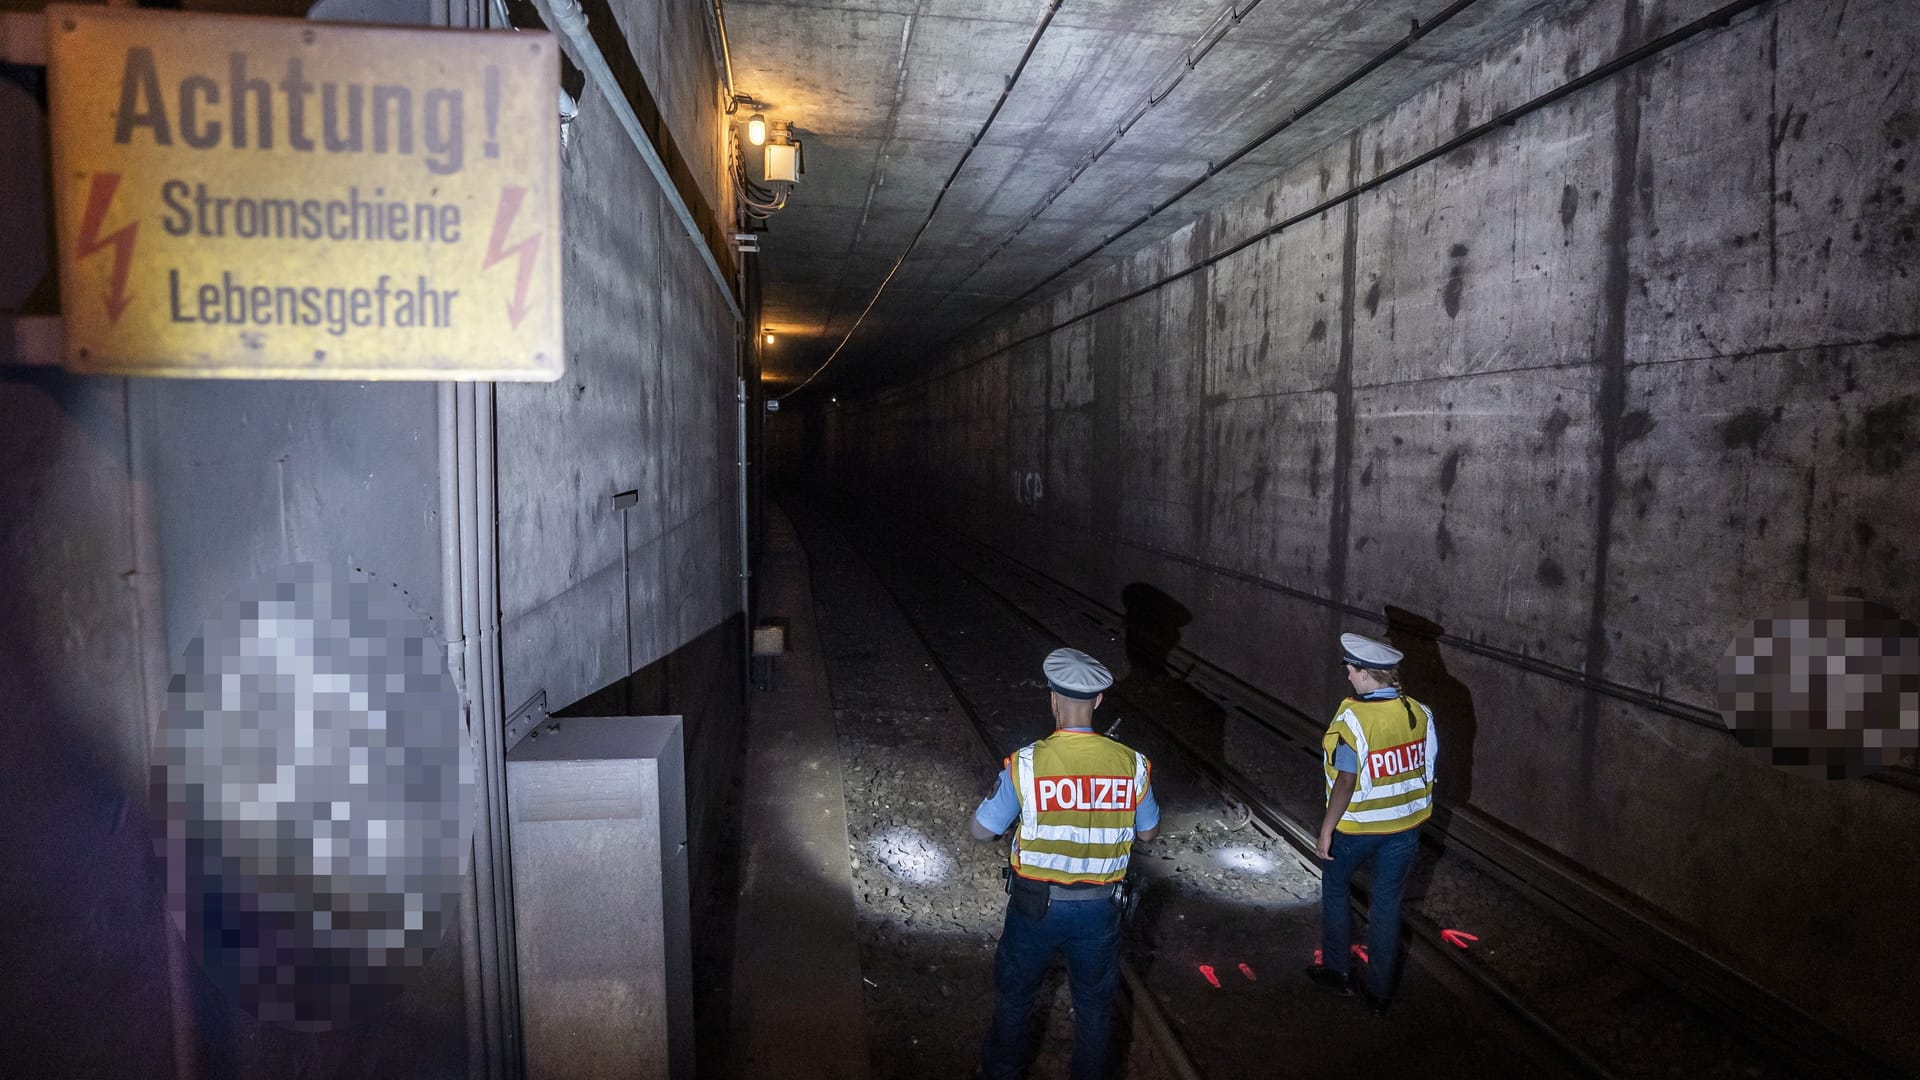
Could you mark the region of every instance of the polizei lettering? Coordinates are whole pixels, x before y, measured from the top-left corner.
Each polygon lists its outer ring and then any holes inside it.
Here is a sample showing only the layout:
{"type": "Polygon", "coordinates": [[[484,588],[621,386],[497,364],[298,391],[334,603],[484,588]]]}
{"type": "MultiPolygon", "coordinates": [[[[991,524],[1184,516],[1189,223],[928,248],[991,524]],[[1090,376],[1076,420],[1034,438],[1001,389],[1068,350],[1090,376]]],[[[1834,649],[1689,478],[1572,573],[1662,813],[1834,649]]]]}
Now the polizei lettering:
{"type": "Polygon", "coordinates": [[[1426,744],[1423,740],[1403,744],[1395,747],[1370,752],[1368,761],[1370,775],[1375,778],[1384,778],[1424,768],[1426,744]]]}
{"type": "MultiPolygon", "coordinates": [[[[311,81],[298,56],[285,57],[276,73],[244,52],[229,52],[222,72],[161,72],[150,48],[132,45],[124,56],[113,142],[126,146],[141,138],[158,146],[210,150],[219,148],[272,150],[279,146],[306,153],[419,156],[429,173],[445,176],[460,172],[466,161],[467,104],[462,89],[385,83],[311,81]]],[[[482,150],[490,158],[498,155],[498,144],[488,139],[482,150]]],[[[497,69],[487,69],[488,85],[497,85],[497,69]]],[[[490,114],[498,104],[487,101],[490,114]]]]}
{"type": "Polygon", "coordinates": [[[1095,811],[1132,811],[1135,807],[1133,777],[1060,776],[1037,778],[1036,795],[1039,812],[1066,810],[1095,811]]]}

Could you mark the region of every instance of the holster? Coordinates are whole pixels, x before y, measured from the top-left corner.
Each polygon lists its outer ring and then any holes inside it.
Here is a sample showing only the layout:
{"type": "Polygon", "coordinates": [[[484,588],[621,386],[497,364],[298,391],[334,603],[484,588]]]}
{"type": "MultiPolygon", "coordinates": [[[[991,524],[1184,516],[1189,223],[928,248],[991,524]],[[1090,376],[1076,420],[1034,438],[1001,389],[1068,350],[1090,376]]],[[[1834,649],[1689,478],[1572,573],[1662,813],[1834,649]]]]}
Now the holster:
{"type": "Polygon", "coordinates": [[[1120,920],[1123,925],[1130,923],[1140,904],[1143,882],[1138,872],[1129,872],[1120,884],[1113,901],[1118,908],[1120,920]]]}
{"type": "Polygon", "coordinates": [[[1010,901],[1010,907],[1032,920],[1038,921],[1044,918],[1050,905],[1051,889],[1047,883],[1021,877],[1009,866],[1002,868],[1002,874],[1010,901]]]}

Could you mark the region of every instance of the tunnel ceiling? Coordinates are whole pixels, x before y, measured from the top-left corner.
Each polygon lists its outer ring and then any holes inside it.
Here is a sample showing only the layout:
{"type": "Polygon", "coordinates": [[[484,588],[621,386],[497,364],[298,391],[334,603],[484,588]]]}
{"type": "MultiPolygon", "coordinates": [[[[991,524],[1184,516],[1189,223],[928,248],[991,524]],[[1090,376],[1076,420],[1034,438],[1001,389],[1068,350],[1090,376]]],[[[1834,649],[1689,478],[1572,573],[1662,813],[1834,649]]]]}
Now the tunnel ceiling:
{"type": "Polygon", "coordinates": [[[770,392],[786,392],[828,358],[912,239],[1032,43],[1033,53],[911,254],[838,358],[811,384],[817,389],[849,390],[908,379],[960,332],[1055,276],[1041,291],[1060,289],[1187,224],[1416,92],[1553,5],[1528,0],[1065,0],[1034,41],[1049,6],[1046,0],[735,0],[724,6],[738,92],[754,97],[776,128],[790,121],[804,145],[806,174],[760,240],[765,324],[780,335],[765,362],[770,392]],[[1082,256],[1183,189],[1409,34],[1415,18],[1430,29],[1407,49],[1088,259],[1082,256]]]}

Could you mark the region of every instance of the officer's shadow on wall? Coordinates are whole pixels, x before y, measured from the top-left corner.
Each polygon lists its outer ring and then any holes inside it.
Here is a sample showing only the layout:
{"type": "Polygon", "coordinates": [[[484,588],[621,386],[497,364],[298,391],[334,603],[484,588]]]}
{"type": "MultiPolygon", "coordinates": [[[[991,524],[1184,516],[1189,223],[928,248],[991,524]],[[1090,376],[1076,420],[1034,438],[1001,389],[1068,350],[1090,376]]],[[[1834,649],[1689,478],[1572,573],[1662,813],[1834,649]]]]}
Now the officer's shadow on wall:
{"type": "MultiPolygon", "coordinates": [[[[1445,630],[1438,623],[1403,608],[1389,605],[1386,609],[1388,642],[1405,655],[1401,665],[1402,684],[1409,695],[1431,708],[1439,744],[1436,768],[1436,799],[1446,807],[1464,807],[1471,801],[1477,722],[1470,688],[1447,671],[1440,645],[1445,630]]],[[[1425,895],[1435,865],[1432,859],[1421,859],[1406,892],[1410,900],[1425,895]]],[[[1428,833],[1438,838],[1437,829],[1428,833]]]]}
{"type": "Polygon", "coordinates": [[[1166,672],[1169,658],[1179,642],[1182,628],[1192,621],[1192,613],[1176,599],[1156,587],[1143,582],[1134,582],[1124,587],[1121,594],[1124,609],[1125,647],[1128,661],[1132,671],[1157,674],[1166,672]]]}
{"type": "Polygon", "coordinates": [[[1151,711],[1159,722],[1175,727],[1180,740],[1195,752],[1214,760],[1224,760],[1225,716],[1219,705],[1185,684],[1192,667],[1191,657],[1183,670],[1175,654],[1181,641],[1182,628],[1193,621],[1192,612],[1178,600],[1152,584],[1136,581],[1122,588],[1124,643],[1129,669],[1115,696],[1151,711]]]}

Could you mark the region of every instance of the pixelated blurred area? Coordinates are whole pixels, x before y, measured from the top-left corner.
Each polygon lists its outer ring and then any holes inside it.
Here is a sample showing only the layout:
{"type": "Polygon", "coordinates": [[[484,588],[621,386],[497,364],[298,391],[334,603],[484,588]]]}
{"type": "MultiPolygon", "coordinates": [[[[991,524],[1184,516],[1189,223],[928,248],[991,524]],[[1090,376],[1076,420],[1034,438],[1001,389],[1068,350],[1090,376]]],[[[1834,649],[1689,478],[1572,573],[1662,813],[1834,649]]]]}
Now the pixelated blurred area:
{"type": "Polygon", "coordinates": [[[155,747],[152,779],[160,853],[167,865],[169,913],[207,974],[258,1020],[302,1031],[325,1031],[347,1024],[397,997],[455,921],[473,820],[472,760],[456,688],[426,621],[410,610],[398,589],[354,569],[298,563],[279,569],[234,593],[190,644],[169,682],[167,710],[155,747]]]}
{"type": "Polygon", "coordinates": [[[1808,777],[1840,780],[1900,764],[1920,745],[1920,631],[1889,608],[1858,599],[1803,600],[1755,623],[1751,635],[1734,640],[1722,660],[1719,686],[1722,716],[1737,739],[1777,767],[1808,777]]]}

